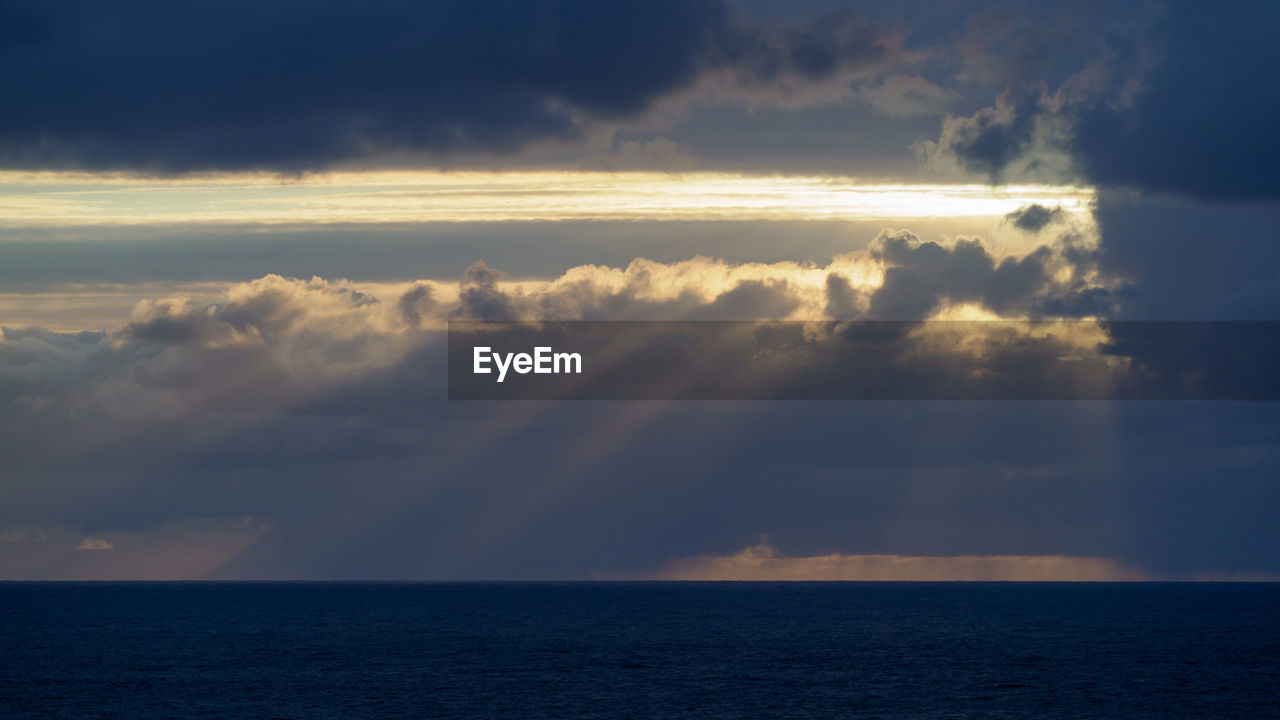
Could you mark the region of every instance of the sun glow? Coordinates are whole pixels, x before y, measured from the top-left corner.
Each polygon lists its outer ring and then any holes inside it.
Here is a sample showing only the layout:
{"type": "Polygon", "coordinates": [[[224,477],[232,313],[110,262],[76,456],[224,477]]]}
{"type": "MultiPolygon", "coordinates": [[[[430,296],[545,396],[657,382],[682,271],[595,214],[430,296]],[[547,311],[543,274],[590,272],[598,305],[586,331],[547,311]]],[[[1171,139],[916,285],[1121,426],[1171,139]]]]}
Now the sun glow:
{"type": "Polygon", "coordinates": [[[112,174],[0,172],[0,222],[7,226],[168,223],[367,223],[616,220],[892,220],[896,219],[998,217],[1031,203],[1061,207],[1071,216],[1085,216],[1093,192],[1087,188],[1025,185],[1009,186],[869,183],[850,177],[804,176],[754,176],[718,173],[492,172],[395,172],[344,172],[296,177],[259,174],[231,174],[155,177],[112,174]]]}

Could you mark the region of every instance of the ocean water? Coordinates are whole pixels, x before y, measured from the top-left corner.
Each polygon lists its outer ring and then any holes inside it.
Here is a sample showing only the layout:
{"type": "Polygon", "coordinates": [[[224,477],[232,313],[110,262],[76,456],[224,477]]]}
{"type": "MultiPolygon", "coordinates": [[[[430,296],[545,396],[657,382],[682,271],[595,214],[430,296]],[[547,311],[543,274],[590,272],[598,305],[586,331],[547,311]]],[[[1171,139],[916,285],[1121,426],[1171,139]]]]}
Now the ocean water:
{"type": "Polygon", "coordinates": [[[773,583],[359,584],[0,584],[0,718],[414,718],[447,717],[632,718],[683,717],[1054,718],[1237,717],[1280,718],[1280,584],[989,584],[773,583]]]}

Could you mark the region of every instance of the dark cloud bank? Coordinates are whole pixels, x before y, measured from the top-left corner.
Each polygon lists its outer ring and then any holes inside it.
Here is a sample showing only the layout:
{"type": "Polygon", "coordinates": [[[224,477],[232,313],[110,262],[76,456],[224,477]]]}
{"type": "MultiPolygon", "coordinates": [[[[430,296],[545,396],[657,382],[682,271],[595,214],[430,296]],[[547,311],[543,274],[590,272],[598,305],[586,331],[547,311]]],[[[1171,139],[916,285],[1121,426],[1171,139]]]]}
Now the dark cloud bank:
{"type": "MultiPolygon", "coordinates": [[[[1280,136],[1273,130],[1280,105],[1280,48],[1273,40],[1280,23],[1280,5],[1263,2],[1237,3],[1225,8],[1187,2],[1170,2],[1134,21],[1115,24],[1098,35],[1096,55],[1057,85],[1027,78],[1008,86],[995,103],[972,114],[947,118],[938,142],[921,145],[929,161],[947,161],[994,182],[1031,179],[1082,182],[1100,188],[1094,211],[1101,240],[1096,265],[1100,273],[1128,285],[1123,297],[1109,309],[1113,316],[1131,319],[1272,319],[1280,317],[1280,160],[1280,136]]],[[[1027,208],[1008,218],[1013,227],[1035,232],[1053,220],[1047,209],[1027,208]]]]}
{"type": "Polygon", "coordinates": [[[772,26],[747,23],[719,0],[666,0],[606,3],[565,0],[483,3],[453,1],[416,3],[384,0],[355,4],[326,1],[288,3],[7,3],[0,18],[0,63],[8,69],[0,83],[7,111],[0,118],[0,162],[11,167],[87,166],[166,171],[257,168],[288,171],[320,168],[335,162],[394,152],[511,153],[540,140],[579,140],[590,123],[635,116],[660,97],[688,87],[706,73],[725,70],[742,90],[761,89],[778,82],[823,80],[850,68],[876,66],[896,53],[897,37],[842,11],[812,23],[772,26]]]}
{"type": "Polygon", "coordinates": [[[991,86],[974,81],[993,73],[1011,83],[997,104],[949,120],[931,153],[998,180],[1019,174],[1076,179],[1105,188],[1135,188],[1212,199],[1264,199],[1280,194],[1280,141],[1273,129],[1280,96],[1275,73],[1280,51],[1272,40],[1280,15],[1274,3],[1248,1],[1223,9],[1200,3],[1170,2],[1089,20],[1083,10],[1071,29],[1052,33],[1055,13],[1029,4],[1000,13],[940,11],[956,29],[908,32],[838,7],[811,18],[755,22],[720,0],[597,3],[562,0],[490,3],[377,1],[358,5],[337,2],[180,4],[145,2],[6,3],[0,14],[0,90],[7,110],[0,117],[0,163],[10,167],[84,167],[173,171],[252,168],[292,172],[412,151],[432,156],[509,154],[542,140],[579,140],[592,126],[635,117],[713,75],[721,99],[779,90],[803,98],[804,87],[856,72],[920,71],[963,90],[971,103],[991,86]],[[1028,72],[1073,64],[1077,71],[1050,84],[1028,72]],[[1066,155],[1065,168],[1042,154],[1047,147],[1066,155]],[[1024,41],[1044,36],[1034,49],[1024,41]]]}
{"type": "Polygon", "coordinates": [[[1027,176],[1079,178],[1097,187],[1177,194],[1201,199],[1244,201],[1280,198],[1280,138],[1273,129],[1280,110],[1280,79],[1270,69],[1280,65],[1280,51],[1273,39],[1280,24],[1280,7],[1268,2],[1237,3],[1228,8],[1190,2],[1170,2],[1139,22],[1116,25],[1099,34],[1097,55],[1058,87],[1030,81],[1010,87],[995,105],[947,122],[938,149],[968,170],[1000,182],[1015,172],[1027,176]],[[1068,166],[1052,168],[1051,151],[1066,153],[1068,166]]]}

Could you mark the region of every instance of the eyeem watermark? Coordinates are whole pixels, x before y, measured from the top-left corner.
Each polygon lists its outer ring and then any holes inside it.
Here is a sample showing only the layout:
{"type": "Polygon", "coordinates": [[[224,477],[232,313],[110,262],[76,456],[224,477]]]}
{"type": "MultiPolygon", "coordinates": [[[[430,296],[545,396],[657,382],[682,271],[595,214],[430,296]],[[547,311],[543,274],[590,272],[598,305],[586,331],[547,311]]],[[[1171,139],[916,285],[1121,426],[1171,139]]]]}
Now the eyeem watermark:
{"type": "Polygon", "coordinates": [[[498,322],[450,321],[448,332],[448,397],[452,400],[616,400],[1075,401],[1280,401],[1280,322],[1035,320],[981,321],[857,321],[802,322],[586,321],[498,322]]]}
{"type": "Polygon", "coordinates": [[[548,346],[535,347],[533,353],[507,353],[493,352],[492,348],[487,346],[476,346],[473,350],[473,374],[492,374],[495,366],[497,371],[497,382],[503,383],[509,370],[513,370],[519,374],[582,374],[582,358],[580,353],[558,353],[548,346]]]}

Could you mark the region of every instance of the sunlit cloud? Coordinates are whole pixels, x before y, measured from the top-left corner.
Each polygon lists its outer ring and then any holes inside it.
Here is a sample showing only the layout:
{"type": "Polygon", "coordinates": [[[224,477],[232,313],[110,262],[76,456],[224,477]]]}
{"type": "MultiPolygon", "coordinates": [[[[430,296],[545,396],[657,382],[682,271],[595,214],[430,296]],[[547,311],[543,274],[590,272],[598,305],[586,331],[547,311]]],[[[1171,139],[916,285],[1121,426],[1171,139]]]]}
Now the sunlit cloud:
{"type": "MultiPolygon", "coordinates": [[[[384,329],[405,310],[413,316],[413,327],[441,327],[451,312],[472,312],[466,299],[479,292],[505,308],[503,319],[599,319],[666,320],[689,319],[691,312],[714,313],[715,319],[808,320],[866,318],[871,311],[877,319],[1002,320],[1026,318],[1038,303],[1059,302],[1072,318],[1095,315],[1064,306],[1074,294],[1106,289],[1106,282],[1088,267],[1088,254],[1067,255],[1090,245],[1044,244],[1024,255],[1006,254],[977,240],[959,240],[939,246],[907,232],[884,231],[865,249],[835,254],[823,262],[731,262],[701,255],[675,262],[661,262],[639,257],[622,266],[576,265],[549,279],[513,279],[482,264],[484,283],[476,287],[465,273],[462,282],[424,279],[395,282],[360,282],[336,277],[327,282],[368,297],[372,304],[360,310],[362,324],[370,312],[377,323],[359,326],[371,330],[384,329]],[[894,292],[877,301],[891,269],[898,273],[894,292]],[[753,292],[760,302],[743,304],[753,292]],[[919,272],[933,280],[921,283],[919,272]]],[[[207,282],[57,284],[30,291],[0,293],[0,325],[68,331],[113,329],[142,303],[149,308],[157,299],[176,298],[195,309],[234,299],[226,295],[254,285],[207,282]]],[[[1054,314],[1036,310],[1037,317],[1054,314]]]]}

